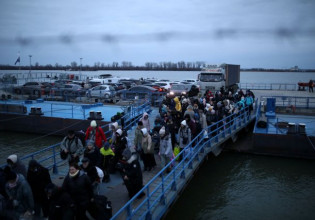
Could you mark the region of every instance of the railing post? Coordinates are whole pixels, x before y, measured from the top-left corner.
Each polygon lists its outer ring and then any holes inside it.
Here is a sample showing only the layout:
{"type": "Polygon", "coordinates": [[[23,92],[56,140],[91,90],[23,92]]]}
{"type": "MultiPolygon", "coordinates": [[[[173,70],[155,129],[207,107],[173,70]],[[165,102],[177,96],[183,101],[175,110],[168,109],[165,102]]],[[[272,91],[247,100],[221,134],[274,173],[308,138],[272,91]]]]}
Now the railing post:
{"type": "Polygon", "coordinates": [[[150,212],[150,194],[149,187],[147,187],[147,213],[145,219],[147,220],[151,220],[152,218],[152,216],[150,212]]]}
{"type": "Polygon", "coordinates": [[[56,162],[55,145],[53,148],[53,164],[54,162],[53,167],[53,172],[54,174],[58,174],[58,170],[56,162]]]}
{"type": "MultiPolygon", "coordinates": [[[[176,172],[175,174],[176,170],[177,169],[173,168],[173,182],[171,188],[174,192],[175,191],[177,190],[176,183],[176,172]]],[[[176,158],[173,159],[174,161],[175,159],[176,158]]],[[[176,161],[173,162],[175,163],[176,161]]]]}
{"type": "Polygon", "coordinates": [[[162,172],[162,194],[160,200],[160,204],[165,205],[165,197],[164,194],[165,196],[164,185],[164,176],[162,172]]]}

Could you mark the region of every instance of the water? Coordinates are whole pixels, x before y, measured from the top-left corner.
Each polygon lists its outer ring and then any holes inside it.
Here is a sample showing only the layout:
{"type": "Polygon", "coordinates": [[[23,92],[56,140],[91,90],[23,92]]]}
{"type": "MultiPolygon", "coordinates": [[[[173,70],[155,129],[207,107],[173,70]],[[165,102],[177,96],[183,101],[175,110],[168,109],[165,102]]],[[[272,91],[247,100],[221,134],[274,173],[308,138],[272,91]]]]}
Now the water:
{"type": "MultiPolygon", "coordinates": [[[[307,82],[311,79],[315,79],[315,72],[241,72],[240,77],[240,83],[291,83],[295,84],[298,82],[307,82]]],[[[105,74],[108,73],[118,77],[126,77],[138,79],[142,77],[143,78],[170,79],[168,80],[198,79],[197,78],[199,71],[82,71],[82,75],[90,77],[96,77],[101,74],[105,74]]],[[[5,73],[21,73],[19,78],[27,78],[29,71],[27,70],[16,71],[14,70],[0,70],[0,76],[5,73]],[[23,77],[21,77],[22,73],[23,77]]],[[[45,77],[46,73],[50,73],[63,72],[61,71],[32,71],[33,75],[39,77],[45,77]]],[[[62,71],[65,73],[72,74],[81,74],[77,71],[62,71]]],[[[44,79],[47,80],[53,80],[51,79],[44,79]]]]}
{"type": "MultiPolygon", "coordinates": [[[[313,211],[315,210],[315,161],[289,159],[232,153],[224,153],[217,157],[212,157],[202,166],[168,214],[165,219],[304,219],[314,219],[313,211]]],[[[32,152],[41,148],[61,141],[62,137],[47,137],[43,136],[0,131],[0,165],[4,162],[7,156],[13,152],[24,156],[24,152],[32,152]]],[[[288,73],[260,72],[241,72],[241,83],[291,83],[295,84],[300,81],[307,82],[315,77],[315,73],[300,73],[292,72],[288,73]]],[[[115,76],[137,78],[144,77],[177,80],[195,78],[199,72],[147,71],[99,71],[97,72],[82,72],[82,74],[93,76],[105,73],[110,73],[115,76]]],[[[236,145],[250,144],[251,137],[248,133],[244,138],[238,141],[236,145]]]]}
{"type": "MultiPolygon", "coordinates": [[[[178,219],[286,219],[314,219],[313,213],[315,205],[315,171],[313,168],[315,165],[315,161],[290,159],[276,157],[256,156],[247,154],[229,153],[226,152],[217,157],[212,156],[205,162],[166,216],[165,220],[178,219]]],[[[252,137],[248,136],[239,141],[237,144],[248,144],[247,140],[252,137]]]]}

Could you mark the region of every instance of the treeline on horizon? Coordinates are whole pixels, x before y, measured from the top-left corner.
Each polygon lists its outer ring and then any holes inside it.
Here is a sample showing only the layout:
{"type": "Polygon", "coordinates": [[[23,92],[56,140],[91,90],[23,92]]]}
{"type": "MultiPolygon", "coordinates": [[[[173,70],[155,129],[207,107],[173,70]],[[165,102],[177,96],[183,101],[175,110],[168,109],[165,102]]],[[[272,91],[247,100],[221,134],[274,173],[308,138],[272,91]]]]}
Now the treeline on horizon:
{"type": "MultiPolygon", "coordinates": [[[[45,65],[41,65],[37,62],[31,66],[7,65],[0,65],[0,70],[54,70],[77,71],[88,71],[111,70],[130,70],[128,71],[136,70],[143,71],[147,70],[166,71],[199,71],[203,68],[206,67],[206,63],[201,61],[197,62],[187,62],[181,61],[176,63],[170,62],[162,62],[158,63],[150,62],[146,62],[144,66],[135,66],[130,62],[125,61],[120,64],[118,62],[114,62],[111,64],[107,64],[96,62],[93,66],[85,65],[80,66],[77,62],[73,61],[70,65],[61,65],[57,63],[54,65],[49,64],[45,65]]],[[[293,68],[287,69],[265,68],[241,68],[241,71],[253,71],[253,72],[257,71],[280,72],[315,72],[315,69],[303,69],[293,68]]]]}

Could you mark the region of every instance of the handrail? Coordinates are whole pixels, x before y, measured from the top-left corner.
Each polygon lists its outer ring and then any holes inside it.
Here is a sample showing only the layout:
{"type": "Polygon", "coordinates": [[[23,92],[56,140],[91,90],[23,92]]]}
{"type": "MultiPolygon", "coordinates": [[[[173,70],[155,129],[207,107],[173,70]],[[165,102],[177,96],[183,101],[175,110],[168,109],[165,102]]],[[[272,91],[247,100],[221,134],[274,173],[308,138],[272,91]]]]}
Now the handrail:
{"type": "MultiPolygon", "coordinates": [[[[238,114],[233,114],[202,130],[179,154],[153,177],[147,184],[116,213],[114,215],[111,219],[116,219],[125,213],[126,213],[125,219],[131,219],[135,216],[135,219],[151,219],[153,209],[159,204],[163,204],[165,208],[167,203],[170,204],[173,200],[169,198],[165,199],[167,192],[173,191],[177,192],[177,183],[181,181],[178,179],[185,177],[185,173],[187,169],[192,169],[194,159],[199,161],[203,160],[206,155],[204,152],[206,152],[205,147],[211,147],[213,142],[218,143],[223,139],[228,137],[229,134],[241,127],[245,126],[250,120],[252,116],[249,113],[249,108],[247,107],[241,110],[238,114]],[[136,206],[136,199],[141,193],[145,192],[146,196],[140,204],[136,206]],[[165,174],[166,170],[173,165],[176,160],[182,156],[184,158],[172,168],[171,172],[165,174]],[[156,181],[158,181],[157,187],[152,184],[156,181]],[[200,159],[199,156],[203,151],[203,157],[200,159]],[[205,135],[205,131],[207,131],[207,136],[205,135]]],[[[160,217],[165,213],[166,209],[157,215],[160,217]]]]}
{"type": "Polygon", "coordinates": [[[297,84],[285,83],[239,83],[239,88],[244,89],[261,90],[287,90],[296,91],[297,89],[297,84]]]}
{"type": "MultiPolygon", "coordinates": [[[[38,160],[41,164],[47,168],[51,169],[52,168],[53,169],[53,173],[58,173],[58,169],[57,168],[58,164],[60,164],[64,162],[65,161],[60,158],[59,149],[55,149],[60,147],[61,142],[52,145],[35,152],[25,155],[19,159],[23,160],[21,161],[30,159],[28,160],[35,159],[37,155],[38,156],[38,160]]],[[[128,130],[137,123],[137,122],[144,112],[149,112],[151,107],[150,103],[148,102],[147,102],[139,106],[133,106],[130,110],[130,114],[126,114],[121,118],[118,121],[119,124],[124,126],[123,129],[128,130]],[[130,117],[130,116],[135,118],[127,118],[130,117]],[[123,123],[121,122],[124,121],[123,123]]],[[[105,129],[106,131],[104,132],[107,138],[111,135],[111,130],[109,129],[105,129]]],[[[2,167],[6,166],[6,164],[2,164],[0,167],[2,167]]],[[[102,128],[104,128],[109,125],[103,125],[102,128]]]]}
{"type": "Polygon", "coordinates": [[[307,97],[289,96],[263,96],[262,95],[261,100],[265,100],[268,98],[275,98],[276,100],[276,106],[280,106],[285,107],[291,106],[303,108],[315,108],[315,97],[307,97]]]}

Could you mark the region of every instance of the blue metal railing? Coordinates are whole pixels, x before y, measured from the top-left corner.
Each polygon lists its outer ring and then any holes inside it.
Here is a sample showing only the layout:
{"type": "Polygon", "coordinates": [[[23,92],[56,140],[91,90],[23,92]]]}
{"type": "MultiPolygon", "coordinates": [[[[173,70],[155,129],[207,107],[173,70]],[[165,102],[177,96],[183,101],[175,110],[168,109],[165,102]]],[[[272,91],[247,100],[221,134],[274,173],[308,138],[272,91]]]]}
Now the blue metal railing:
{"type": "MultiPolygon", "coordinates": [[[[53,173],[58,173],[58,168],[57,170],[58,165],[64,163],[64,162],[65,161],[60,158],[60,146],[61,142],[60,142],[50,146],[49,146],[43,149],[26,155],[20,158],[23,161],[27,161],[27,162],[32,159],[35,159],[45,167],[50,169],[52,168],[53,169],[53,173]]],[[[118,124],[123,125],[123,130],[128,130],[134,126],[138,121],[144,112],[149,112],[151,108],[151,106],[149,102],[147,102],[139,106],[131,106],[130,111],[125,114],[124,116],[117,120],[118,124]]],[[[104,127],[109,125],[105,125],[101,127],[107,131],[105,131],[106,138],[111,136],[111,131],[110,129],[106,129],[104,127]]],[[[3,167],[7,164],[2,164],[0,167],[3,167]]]]}
{"type": "Polygon", "coordinates": [[[270,96],[266,97],[262,96],[260,99],[263,101],[266,101],[268,97],[269,98],[275,98],[276,100],[276,106],[285,107],[290,107],[294,106],[296,108],[307,108],[307,109],[311,108],[315,108],[315,97],[305,97],[287,96],[270,96]]]}
{"type": "Polygon", "coordinates": [[[177,194],[184,186],[187,181],[186,179],[193,171],[205,157],[215,145],[218,145],[230,137],[240,129],[247,125],[253,117],[249,112],[248,106],[237,114],[231,115],[208,127],[198,134],[182,151],[155,176],[130,200],[111,218],[114,219],[160,219],[177,196],[177,194]],[[136,199],[142,192],[146,193],[145,198],[140,202],[136,199]],[[170,168],[172,168],[170,173],[164,173],[170,168]],[[179,162],[174,162],[181,157],[183,159],[179,162]]]}
{"type": "Polygon", "coordinates": [[[277,83],[239,83],[239,88],[247,90],[247,89],[256,90],[287,90],[296,91],[297,89],[297,84],[293,84],[277,83]]]}

